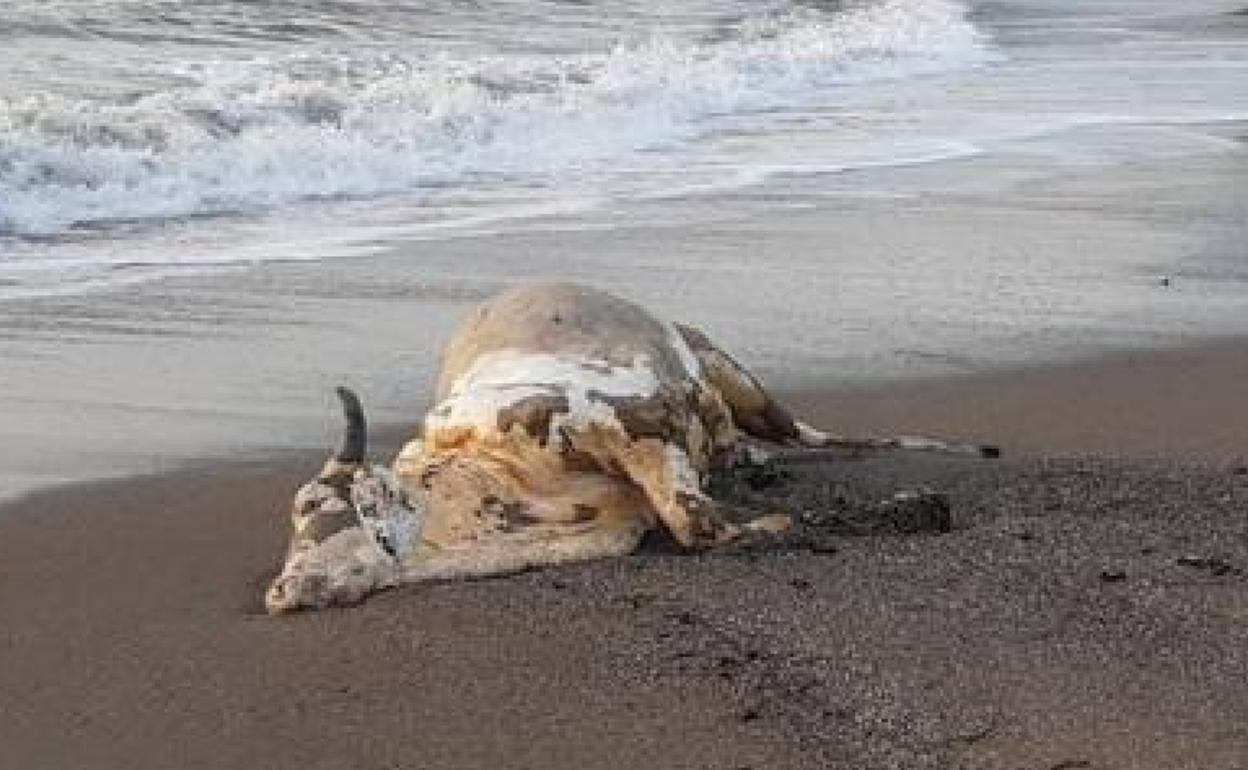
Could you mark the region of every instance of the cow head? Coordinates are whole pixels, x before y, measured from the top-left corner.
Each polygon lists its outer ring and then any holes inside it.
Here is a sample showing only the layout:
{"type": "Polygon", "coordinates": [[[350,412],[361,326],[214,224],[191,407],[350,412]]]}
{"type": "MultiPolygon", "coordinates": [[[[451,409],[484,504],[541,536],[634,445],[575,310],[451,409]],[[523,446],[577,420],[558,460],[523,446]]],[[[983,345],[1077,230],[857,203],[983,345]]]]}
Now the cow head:
{"type": "Polygon", "coordinates": [[[337,388],[346,419],[346,432],[340,448],[332,455],[315,478],[301,486],[294,496],[290,514],[293,533],[283,570],[266,593],[266,606],[270,614],[356,603],[372,592],[398,584],[406,555],[417,544],[422,518],[419,509],[411,504],[389,470],[367,463],[367,426],[359,399],[348,388],[337,388]]]}

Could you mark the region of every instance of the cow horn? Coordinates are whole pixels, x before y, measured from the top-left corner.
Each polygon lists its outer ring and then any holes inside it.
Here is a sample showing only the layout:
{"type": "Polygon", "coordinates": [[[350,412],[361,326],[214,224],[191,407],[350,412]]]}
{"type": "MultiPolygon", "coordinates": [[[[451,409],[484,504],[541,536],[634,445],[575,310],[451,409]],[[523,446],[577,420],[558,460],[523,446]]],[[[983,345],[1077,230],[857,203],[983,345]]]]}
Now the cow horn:
{"type": "Polygon", "coordinates": [[[341,446],[336,455],[337,460],[348,463],[364,463],[367,441],[367,428],[363,410],[360,402],[356,394],[348,388],[339,385],[336,392],[343,405],[344,415],[347,423],[344,437],[341,446]]]}

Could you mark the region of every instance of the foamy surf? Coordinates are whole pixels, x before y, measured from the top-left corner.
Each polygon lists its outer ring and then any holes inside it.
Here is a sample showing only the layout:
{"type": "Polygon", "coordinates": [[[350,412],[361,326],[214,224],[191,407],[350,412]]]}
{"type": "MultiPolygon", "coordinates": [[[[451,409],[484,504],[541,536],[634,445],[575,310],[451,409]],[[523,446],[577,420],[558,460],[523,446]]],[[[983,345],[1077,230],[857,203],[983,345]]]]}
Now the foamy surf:
{"type": "Polygon", "coordinates": [[[787,4],[694,29],[651,29],[602,50],[465,53],[457,48],[374,46],[361,51],[301,51],[280,56],[162,62],[153,88],[122,89],[120,94],[50,92],[7,97],[0,105],[0,232],[13,236],[56,236],[117,223],[227,214],[253,214],[299,202],[421,194],[498,179],[557,186],[561,175],[609,170],[655,150],[672,151],[746,118],[797,108],[824,98],[838,85],[909,77],[983,62],[988,48],[959,3],[942,0],[887,0],[831,12],[787,4]]]}

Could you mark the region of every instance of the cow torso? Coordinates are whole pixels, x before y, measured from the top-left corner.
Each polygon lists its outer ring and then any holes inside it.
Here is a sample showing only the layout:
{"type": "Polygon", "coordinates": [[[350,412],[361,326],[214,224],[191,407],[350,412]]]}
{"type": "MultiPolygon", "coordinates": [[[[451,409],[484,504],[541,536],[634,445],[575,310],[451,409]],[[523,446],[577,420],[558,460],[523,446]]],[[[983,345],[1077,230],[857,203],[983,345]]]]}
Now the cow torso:
{"type": "Polygon", "coordinates": [[[637,483],[640,476],[697,487],[716,447],[730,440],[732,417],[717,392],[703,381],[699,360],[679,330],[626,301],[583,286],[541,284],[512,290],[477,308],[459,327],[446,349],[434,405],[425,419],[423,437],[408,444],[396,460],[395,473],[411,496],[423,498],[425,517],[422,539],[426,554],[521,541],[531,542],[612,527],[641,531],[655,524],[653,491],[637,483]],[[677,473],[693,478],[667,479],[677,473]]]}

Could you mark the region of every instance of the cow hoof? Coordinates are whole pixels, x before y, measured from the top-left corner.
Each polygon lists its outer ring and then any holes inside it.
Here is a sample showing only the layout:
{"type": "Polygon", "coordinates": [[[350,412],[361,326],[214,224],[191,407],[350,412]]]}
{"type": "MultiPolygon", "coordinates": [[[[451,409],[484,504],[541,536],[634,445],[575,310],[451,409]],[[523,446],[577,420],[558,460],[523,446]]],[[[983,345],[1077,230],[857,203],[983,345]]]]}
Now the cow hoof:
{"type": "Polygon", "coordinates": [[[792,530],[792,520],[789,515],[781,513],[773,513],[761,516],[750,521],[745,526],[746,530],[752,532],[773,535],[780,535],[792,530]]]}

